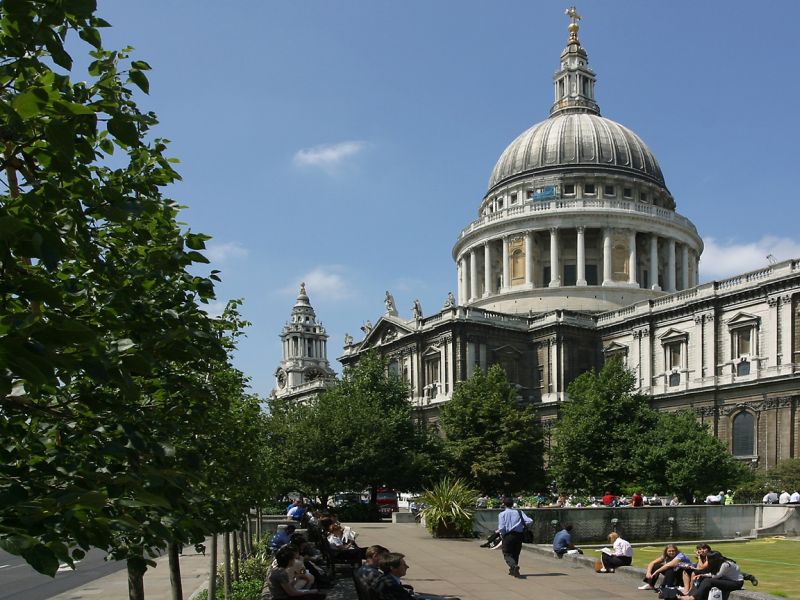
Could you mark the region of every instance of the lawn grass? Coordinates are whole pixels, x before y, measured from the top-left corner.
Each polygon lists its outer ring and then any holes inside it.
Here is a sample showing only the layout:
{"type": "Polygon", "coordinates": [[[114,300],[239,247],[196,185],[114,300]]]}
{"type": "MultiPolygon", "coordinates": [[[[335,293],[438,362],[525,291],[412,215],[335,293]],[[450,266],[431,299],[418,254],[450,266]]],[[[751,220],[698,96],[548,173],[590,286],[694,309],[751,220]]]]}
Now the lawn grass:
{"type": "MultiPolygon", "coordinates": [[[[800,600],[800,540],[788,540],[781,537],[771,537],[756,540],[713,543],[712,548],[721,552],[726,556],[736,561],[742,571],[755,575],[759,581],[759,585],[756,589],[749,582],[745,582],[745,589],[796,600],[800,600]]],[[[644,568],[651,561],[662,553],[664,545],[637,546],[634,551],[633,565],[644,568]]],[[[695,549],[693,544],[678,548],[693,559],[695,549]]]]}

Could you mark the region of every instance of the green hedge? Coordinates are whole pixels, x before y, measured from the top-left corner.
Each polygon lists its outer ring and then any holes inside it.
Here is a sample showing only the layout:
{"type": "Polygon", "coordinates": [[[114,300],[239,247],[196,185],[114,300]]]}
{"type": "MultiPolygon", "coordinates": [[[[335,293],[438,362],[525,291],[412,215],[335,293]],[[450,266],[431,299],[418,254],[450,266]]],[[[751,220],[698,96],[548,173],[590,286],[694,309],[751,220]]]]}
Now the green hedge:
{"type": "Polygon", "coordinates": [[[377,505],[371,504],[354,503],[343,506],[336,509],[337,514],[340,521],[345,523],[360,522],[379,522],[381,519],[380,511],[377,505]]]}

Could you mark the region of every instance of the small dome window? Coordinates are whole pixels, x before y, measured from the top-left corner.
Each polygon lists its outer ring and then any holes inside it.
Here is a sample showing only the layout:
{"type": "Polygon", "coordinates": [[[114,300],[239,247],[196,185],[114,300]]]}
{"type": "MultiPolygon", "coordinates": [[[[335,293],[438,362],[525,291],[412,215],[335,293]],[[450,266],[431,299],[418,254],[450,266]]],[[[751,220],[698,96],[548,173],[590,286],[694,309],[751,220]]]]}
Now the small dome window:
{"type": "Polygon", "coordinates": [[[585,184],[584,185],[584,194],[589,195],[595,195],[596,192],[594,183],[587,183],[585,184]]]}
{"type": "Polygon", "coordinates": [[[604,188],[604,195],[607,196],[615,196],[616,194],[615,186],[611,185],[605,185],[604,188]]]}

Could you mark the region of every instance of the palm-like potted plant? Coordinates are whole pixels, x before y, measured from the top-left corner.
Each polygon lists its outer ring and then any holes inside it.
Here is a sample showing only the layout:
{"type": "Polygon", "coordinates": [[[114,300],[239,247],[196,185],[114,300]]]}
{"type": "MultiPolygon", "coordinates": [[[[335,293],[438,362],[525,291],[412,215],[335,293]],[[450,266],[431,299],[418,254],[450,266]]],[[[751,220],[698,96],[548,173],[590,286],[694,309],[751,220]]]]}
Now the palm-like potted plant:
{"type": "Polygon", "coordinates": [[[419,500],[424,506],[420,512],[420,516],[430,533],[435,537],[471,537],[473,529],[473,514],[478,494],[462,480],[446,477],[429,489],[424,491],[419,500]]]}

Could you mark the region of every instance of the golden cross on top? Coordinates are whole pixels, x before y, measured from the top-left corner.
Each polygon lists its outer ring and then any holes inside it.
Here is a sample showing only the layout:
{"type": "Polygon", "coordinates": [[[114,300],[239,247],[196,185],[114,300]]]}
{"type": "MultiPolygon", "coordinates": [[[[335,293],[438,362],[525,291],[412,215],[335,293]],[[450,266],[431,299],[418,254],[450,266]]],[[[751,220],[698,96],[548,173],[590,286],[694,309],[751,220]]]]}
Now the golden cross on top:
{"type": "Polygon", "coordinates": [[[576,6],[572,6],[565,10],[566,15],[571,18],[573,24],[578,23],[576,22],[582,18],[577,12],[576,6]]]}

